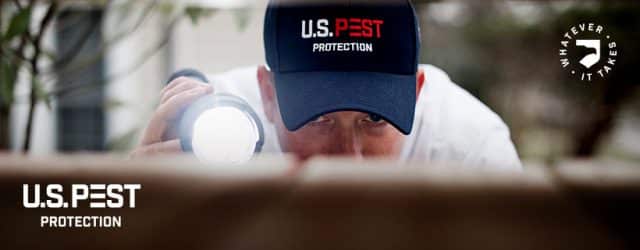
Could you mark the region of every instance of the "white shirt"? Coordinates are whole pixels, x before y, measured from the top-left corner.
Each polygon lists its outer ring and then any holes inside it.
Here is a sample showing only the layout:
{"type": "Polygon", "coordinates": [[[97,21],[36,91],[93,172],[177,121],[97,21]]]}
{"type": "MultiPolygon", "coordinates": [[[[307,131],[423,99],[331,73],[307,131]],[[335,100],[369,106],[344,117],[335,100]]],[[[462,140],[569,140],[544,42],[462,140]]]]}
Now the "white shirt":
{"type": "MultiPolygon", "coordinates": [[[[520,170],[522,166],[514,146],[510,138],[509,130],[501,118],[480,101],[451,81],[447,74],[437,67],[430,65],[419,65],[425,71],[425,82],[418,99],[413,129],[411,133],[405,140],[401,156],[402,161],[442,162],[455,163],[470,167],[479,168],[514,170],[520,170]]],[[[216,93],[229,93],[245,99],[256,112],[264,125],[265,137],[263,152],[272,153],[280,153],[281,149],[276,134],[275,128],[266,118],[262,104],[257,81],[257,67],[245,67],[209,77],[214,86],[216,93]]]]}

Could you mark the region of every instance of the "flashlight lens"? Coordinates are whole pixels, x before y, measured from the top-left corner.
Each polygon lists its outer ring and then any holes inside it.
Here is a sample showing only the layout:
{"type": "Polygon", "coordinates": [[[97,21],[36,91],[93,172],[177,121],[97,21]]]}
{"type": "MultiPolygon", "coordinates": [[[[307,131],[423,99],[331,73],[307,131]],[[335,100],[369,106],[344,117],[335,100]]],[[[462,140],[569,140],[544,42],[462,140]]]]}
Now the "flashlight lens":
{"type": "Polygon", "coordinates": [[[244,113],[240,110],[232,107],[218,107],[203,112],[196,120],[193,127],[192,142],[193,152],[202,162],[224,166],[225,165],[234,165],[243,163],[251,159],[255,151],[256,143],[259,139],[258,131],[254,122],[244,113]]]}

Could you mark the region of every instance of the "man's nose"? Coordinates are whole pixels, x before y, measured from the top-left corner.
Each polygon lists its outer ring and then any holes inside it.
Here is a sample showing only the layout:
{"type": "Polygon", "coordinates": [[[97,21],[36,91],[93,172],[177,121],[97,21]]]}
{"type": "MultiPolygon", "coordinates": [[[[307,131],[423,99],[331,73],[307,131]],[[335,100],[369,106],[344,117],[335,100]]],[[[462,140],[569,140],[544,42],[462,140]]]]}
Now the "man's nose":
{"type": "Polygon", "coordinates": [[[332,153],[336,155],[353,157],[358,158],[363,158],[361,140],[357,134],[352,132],[342,133],[337,137],[337,146],[336,144],[332,153]]]}

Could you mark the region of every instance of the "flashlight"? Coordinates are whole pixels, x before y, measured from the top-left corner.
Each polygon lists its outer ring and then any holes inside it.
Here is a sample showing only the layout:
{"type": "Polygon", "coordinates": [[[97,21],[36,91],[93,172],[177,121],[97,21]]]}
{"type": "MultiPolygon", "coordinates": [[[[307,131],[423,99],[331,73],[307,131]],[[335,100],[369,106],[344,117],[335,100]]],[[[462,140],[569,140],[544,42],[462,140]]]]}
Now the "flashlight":
{"type": "MultiPolygon", "coordinates": [[[[198,99],[185,109],[180,118],[178,127],[181,146],[184,152],[191,152],[202,162],[221,166],[234,165],[245,163],[262,150],[262,146],[264,142],[264,131],[262,123],[256,113],[246,101],[237,96],[225,93],[216,93],[218,94],[204,96],[198,99]]],[[[182,76],[189,77],[209,84],[208,79],[201,73],[192,69],[186,69],[173,73],[168,82],[182,76]]]]}

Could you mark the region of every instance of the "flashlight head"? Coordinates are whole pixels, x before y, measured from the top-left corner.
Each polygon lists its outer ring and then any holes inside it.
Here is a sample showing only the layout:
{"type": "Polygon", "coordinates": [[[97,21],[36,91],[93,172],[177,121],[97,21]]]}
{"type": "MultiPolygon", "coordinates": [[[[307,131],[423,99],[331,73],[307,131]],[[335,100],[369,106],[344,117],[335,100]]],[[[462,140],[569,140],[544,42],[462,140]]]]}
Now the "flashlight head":
{"type": "Polygon", "coordinates": [[[243,163],[251,159],[254,154],[260,152],[264,139],[263,127],[255,112],[245,101],[238,97],[226,94],[217,94],[212,96],[206,96],[199,99],[187,108],[180,121],[180,140],[183,151],[192,152],[203,162],[218,165],[235,165],[243,163]]]}

